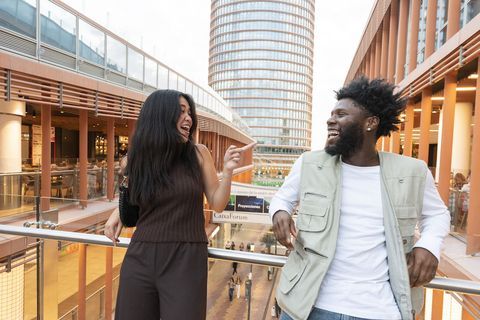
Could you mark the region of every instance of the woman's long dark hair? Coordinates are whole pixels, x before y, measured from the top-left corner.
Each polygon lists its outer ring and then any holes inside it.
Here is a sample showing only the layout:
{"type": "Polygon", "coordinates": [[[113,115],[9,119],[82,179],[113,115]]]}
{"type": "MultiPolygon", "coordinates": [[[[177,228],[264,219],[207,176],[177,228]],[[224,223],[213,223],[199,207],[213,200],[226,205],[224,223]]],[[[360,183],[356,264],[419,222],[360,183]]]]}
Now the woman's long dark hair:
{"type": "Polygon", "coordinates": [[[170,176],[172,167],[177,164],[183,164],[186,170],[196,181],[200,182],[201,173],[196,151],[193,135],[197,126],[197,118],[194,101],[190,95],[173,90],[157,90],[148,96],[144,103],[139,116],[133,138],[129,146],[127,168],[130,199],[132,203],[140,206],[151,202],[161,191],[173,184],[170,176]],[[190,114],[192,121],[188,142],[184,142],[177,128],[177,122],[181,114],[180,97],[185,98],[190,106],[190,114]]]}

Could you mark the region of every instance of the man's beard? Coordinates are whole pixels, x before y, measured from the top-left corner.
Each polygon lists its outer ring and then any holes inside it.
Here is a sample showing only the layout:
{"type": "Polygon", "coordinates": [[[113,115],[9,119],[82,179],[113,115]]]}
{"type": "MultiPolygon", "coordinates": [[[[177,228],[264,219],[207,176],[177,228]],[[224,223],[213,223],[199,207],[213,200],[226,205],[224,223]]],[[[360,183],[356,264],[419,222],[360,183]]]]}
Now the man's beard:
{"type": "Polygon", "coordinates": [[[364,138],[363,133],[362,127],[360,123],[354,123],[341,130],[340,134],[337,140],[334,144],[329,145],[328,140],[324,150],[331,155],[340,155],[345,158],[348,158],[356,152],[360,148],[363,143],[364,138]]]}

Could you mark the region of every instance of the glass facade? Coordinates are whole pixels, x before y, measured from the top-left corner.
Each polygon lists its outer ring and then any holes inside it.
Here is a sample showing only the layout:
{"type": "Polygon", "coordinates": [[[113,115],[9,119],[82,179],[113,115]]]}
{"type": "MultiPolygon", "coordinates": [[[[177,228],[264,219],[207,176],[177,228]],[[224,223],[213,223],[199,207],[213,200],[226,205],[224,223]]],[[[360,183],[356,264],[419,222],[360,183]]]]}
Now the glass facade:
{"type": "Polygon", "coordinates": [[[257,173],[270,171],[276,174],[282,170],[281,176],[285,176],[294,159],[291,155],[300,154],[310,149],[311,141],[311,119],[314,23],[315,4],[313,0],[257,1],[233,0],[212,0],[209,72],[209,83],[249,125],[251,135],[259,142],[254,155],[257,173]],[[263,168],[267,162],[270,167],[278,165],[274,170],[263,168]],[[269,163],[269,157],[276,159],[269,163]]]}
{"type": "Polygon", "coordinates": [[[461,0],[460,22],[460,26],[461,28],[467,24],[474,17],[480,12],[480,0],[461,0]]]}
{"type": "MultiPolygon", "coordinates": [[[[133,89],[143,91],[147,94],[151,92],[152,88],[179,90],[191,94],[200,110],[217,115],[231,123],[245,133],[249,132],[248,126],[227,104],[220,96],[209,88],[202,87],[190,81],[147,54],[135,48],[129,43],[85,17],[78,14],[68,6],[48,0],[0,0],[0,31],[9,35],[0,39],[0,47],[27,55],[35,59],[74,71],[133,89]]],[[[307,51],[294,43],[282,47],[286,53],[298,56],[297,60],[304,57],[307,51]]],[[[284,79],[306,83],[298,74],[294,77],[284,79]]],[[[219,72],[219,77],[225,77],[219,72]]],[[[313,55],[310,50],[309,56],[313,55]]]]}
{"type": "Polygon", "coordinates": [[[428,4],[428,0],[421,0],[420,10],[419,23],[418,43],[417,50],[417,65],[421,64],[424,61],[425,57],[425,51],[426,29],[426,19],[428,4]]]}
{"type": "Polygon", "coordinates": [[[448,18],[448,0],[438,0],[437,4],[436,27],[435,45],[435,49],[440,48],[446,41],[447,32],[448,18]]]}

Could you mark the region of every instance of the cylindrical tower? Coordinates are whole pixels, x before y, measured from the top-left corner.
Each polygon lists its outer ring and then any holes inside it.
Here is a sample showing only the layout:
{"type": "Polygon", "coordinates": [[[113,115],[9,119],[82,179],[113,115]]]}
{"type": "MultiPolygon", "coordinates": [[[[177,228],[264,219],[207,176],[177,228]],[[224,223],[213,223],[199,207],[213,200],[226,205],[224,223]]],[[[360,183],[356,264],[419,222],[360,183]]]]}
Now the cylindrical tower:
{"type": "Polygon", "coordinates": [[[254,156],[256,180],[269,185],[282,179],[288,173],[292,163],[304,151],[310,150],[311,136],[312,88],[315,8],[313,0],[267,0],[263,1],[237,0],[212,0],[211,9],[210,53],[209,64],[209,83],[250,126],[252,135],[258,142],[254,156]]]}

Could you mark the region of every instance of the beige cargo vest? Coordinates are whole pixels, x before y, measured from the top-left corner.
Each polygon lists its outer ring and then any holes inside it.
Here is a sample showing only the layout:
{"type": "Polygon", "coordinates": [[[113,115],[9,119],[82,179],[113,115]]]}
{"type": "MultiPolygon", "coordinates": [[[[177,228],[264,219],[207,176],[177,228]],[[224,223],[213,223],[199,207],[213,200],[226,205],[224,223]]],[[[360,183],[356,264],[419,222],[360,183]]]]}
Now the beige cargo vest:
{"type": "MultiPolygon", "coordinates": [[[[283,269],[277,291],[277,299],[282,309],[295,319],[306,319],[314,305],[322,281],[335,253],[339,224],[341,200],[341,157],[328,155],[324,150],[305,153],[303,157],[300,186],[298,216],[296,223],[298,234],[294,247],[283,269]]],[[[403,319],[414,319],[414,315],[419,313],[423,305],[423,288],[410,288],[405,254],[412,250],[414,243],[414,233],[417,220],[422,211],[425,180],[428,168],[423,161],[390,153],[379,153],[380,162],[382,203],[384,214],[384,222],[390,281],[394,296],[403,319]]]]}

